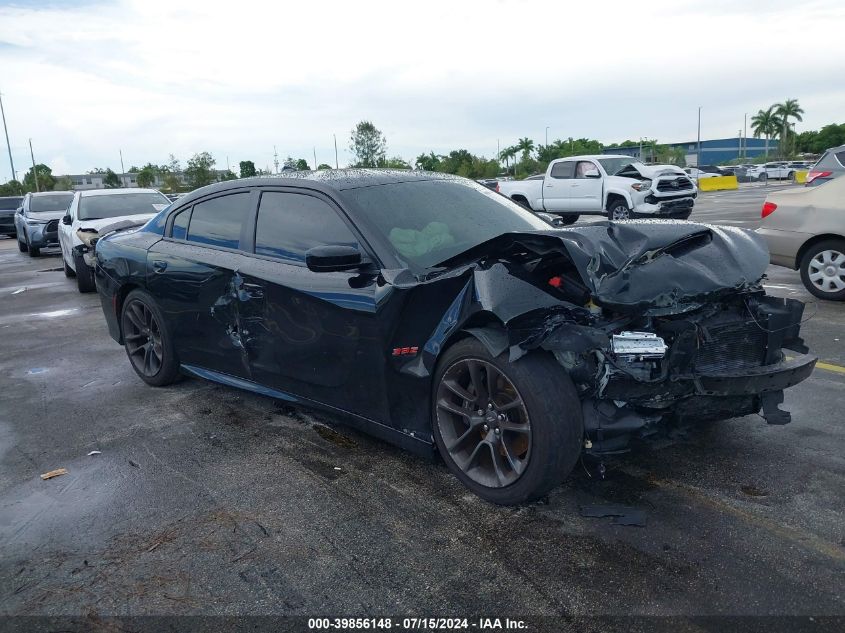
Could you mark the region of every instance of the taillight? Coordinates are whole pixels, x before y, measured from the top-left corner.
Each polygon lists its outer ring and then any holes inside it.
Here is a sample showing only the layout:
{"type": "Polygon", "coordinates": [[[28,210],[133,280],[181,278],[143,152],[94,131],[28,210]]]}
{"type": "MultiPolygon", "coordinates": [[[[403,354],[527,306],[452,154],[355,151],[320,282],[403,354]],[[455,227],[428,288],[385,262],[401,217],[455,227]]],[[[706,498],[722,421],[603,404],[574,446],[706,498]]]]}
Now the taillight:
{"type": "Polygon", "coordinates": [[[826,178],[832,175],[832,171],[810,171],[807,175],[805,181],[806,183],[810,183],[818,178],[826,178]]]}
{"type": "Polygon", "coordinates": [[[761,218],[765,218],[772,213],[777,209],[777,205],[772,202],[766,201],[763,205],[761,213],[761,218]]]}
{"type": "Polygon", "coordinates": [[[498,182],[497,182],[495,187],[495,191],[498,193],[500,193],[500,186],[498,182]]]}

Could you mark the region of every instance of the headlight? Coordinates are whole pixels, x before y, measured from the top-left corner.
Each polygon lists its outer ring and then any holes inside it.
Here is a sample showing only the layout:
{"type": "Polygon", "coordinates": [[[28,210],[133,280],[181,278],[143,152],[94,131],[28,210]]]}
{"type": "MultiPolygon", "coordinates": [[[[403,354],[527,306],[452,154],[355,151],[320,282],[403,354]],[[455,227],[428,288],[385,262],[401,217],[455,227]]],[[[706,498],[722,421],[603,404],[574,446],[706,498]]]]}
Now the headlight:
{"type": "Polygon", "coordinates": [[[639,191],[645,191],[651,188],[652,182],[651,180],[643,180],[643,181],[635,183],[631,185],[632,189],[639,191]]]}

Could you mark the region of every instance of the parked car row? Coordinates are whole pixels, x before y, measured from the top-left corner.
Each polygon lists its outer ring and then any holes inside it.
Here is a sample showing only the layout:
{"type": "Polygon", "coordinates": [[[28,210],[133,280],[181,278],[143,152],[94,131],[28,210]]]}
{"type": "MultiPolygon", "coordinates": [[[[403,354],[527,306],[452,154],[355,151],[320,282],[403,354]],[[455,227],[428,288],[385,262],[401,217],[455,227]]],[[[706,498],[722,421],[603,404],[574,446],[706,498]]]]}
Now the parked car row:
{"type": "Polygon", "coordinates": [[[79,292],[92,292],[96,289],[94,279],[94,263],[91,241],[110,230],[141,226],[172,202],[156,189],[123,188],[71,192],[51,192],[29,193],[21,198],[11,198],[18,201],[18,205],[12,213],[14,230],[6,234],[16,237],[20,251],[28,253],[32,257],[40,256],[42,248],[60,246],[64,272],[68,278],[76,277],[79,292]]]}

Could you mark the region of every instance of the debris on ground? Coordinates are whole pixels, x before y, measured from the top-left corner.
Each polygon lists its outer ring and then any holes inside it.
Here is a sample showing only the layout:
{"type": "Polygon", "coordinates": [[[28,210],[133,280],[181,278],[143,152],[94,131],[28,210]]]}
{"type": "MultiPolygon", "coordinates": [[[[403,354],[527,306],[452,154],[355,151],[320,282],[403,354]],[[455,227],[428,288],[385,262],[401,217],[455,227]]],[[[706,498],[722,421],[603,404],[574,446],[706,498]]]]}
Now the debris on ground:
{"type": "Polygon", "coordinates": [[[24,292],[28,289],[25,287],[23,287],[16,290],[11,293],[13,295],[19,294],[24,292]]]}
{"type": "Polygon", "coordinates": [[[66,468],[59,468],[40,475],[41,479],[44,480],[52,479],[52,478],[67,474],[68,472],[66,468]]]}
{"type": "Polygon", "coordinates": [[[86,455],[89,456],[100,455],[101,453],[101,451],[97,450],[92,450],[86,455]]]}
{"type": "Polygon", "coordinates": [[[135,468],[140,468],[140,465],[131,459],[128,460],[129,465],[135,468]]]}
{"type": "Polygon", "coordinates": [[[633,526],[646,527],[646,512],[642,510],[628,506],[616,504],[593,504],[591,505],[580,505],[580,512],[581,516],[593,518],[615,517],[613,524],[627,526],[633,526]]]}

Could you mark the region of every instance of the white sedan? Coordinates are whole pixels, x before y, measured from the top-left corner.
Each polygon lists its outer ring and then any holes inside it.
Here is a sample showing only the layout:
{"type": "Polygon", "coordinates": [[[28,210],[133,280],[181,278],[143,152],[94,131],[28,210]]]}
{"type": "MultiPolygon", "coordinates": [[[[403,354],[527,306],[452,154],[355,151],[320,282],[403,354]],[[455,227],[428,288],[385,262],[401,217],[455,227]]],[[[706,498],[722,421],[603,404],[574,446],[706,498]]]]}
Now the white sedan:
{"type": "Polygon", "coordinates": [[[101,230],[117,225],[125,226],[142,225],[171,203],[170,200],[157,190],[137,188],[112,189],[77,191],[58,227],[58,236],[62,254],[64,272],[67,277],[76,277],[78,286],[80,292],[91,292],[95,290],[93,260],[90,242],[82,238],[96,237],[101,230]]]}

